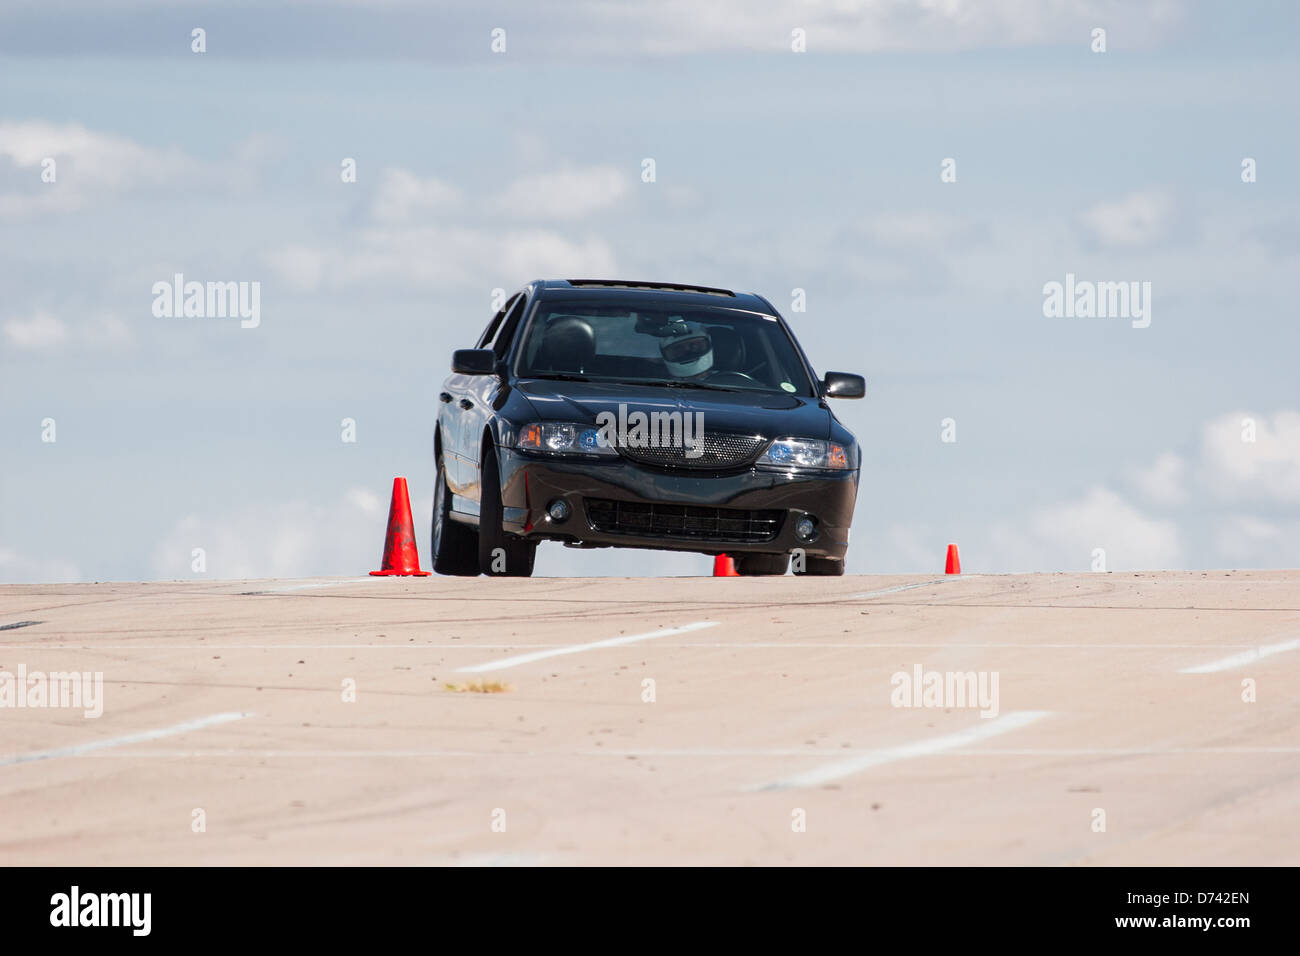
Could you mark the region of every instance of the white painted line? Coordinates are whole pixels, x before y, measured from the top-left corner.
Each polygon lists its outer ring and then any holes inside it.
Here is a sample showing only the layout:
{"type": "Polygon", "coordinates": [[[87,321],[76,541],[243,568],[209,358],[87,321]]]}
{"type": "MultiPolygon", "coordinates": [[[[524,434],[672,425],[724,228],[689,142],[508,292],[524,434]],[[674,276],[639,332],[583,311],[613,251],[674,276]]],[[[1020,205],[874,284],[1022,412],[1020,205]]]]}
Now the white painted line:
{"type": "Polygon", "coordinates": [[[853,775],[870,768],[888,763],[945,752],[970,745],[981,740],[1019,729],[1047,715],[1045,711],[1022,711],[1009,713],[998,718],[981,719],[973,726],[961,731],[935,738],[850,756],[769,784],[747,788],[753,790],[768,790],[818,786],[853,775]]]}
{"type": "MultiPolygon", "coordinates": [[[[1156,748],[1070,748],[970,749],[960,746],[933,755],[956,757],[979,757],[1032,756],[1038,757],[1101,756],[1125,756],[1236,755],[1300,754],[1300,747],[1178,747],[1156,748]]],[[[605,756],[649,758],[694,757],[712,759],[735,757],[773,758],[842,756],[872,756],[894,752],[894,748],[864,750],[807,747],[803,749],[695,749],[673,750],[605,750],[580,752],[579,756],[605,756]]]]}
{"type": "Polygon", "coordinates": [[[930,581],[905,585],[896,586],[888,588],[848,595],[848,599],[858,599],[874,597],[916,589],[944,583],[944,579],[936,579],[930,581]]]}
{"type": "MultiPolygon", "coordinates": [[[[1247,644],[1163,643],[1043,643],[1031,641],[1017,642],[779,642],[737,641],[733,642],[699,642],[666,644],[661,646],[675,648],[712,648],[745,649],[771,648],[881,649],[914,648],[949,649],[981,649],[1014,648],[1035,650],[1042,649],[1076,649],[1099,650],[1124,649],[1201,649],[1221,647],[1253,647],[1247,644]]],[[[44,648],[50,645],[32,645],[44,648]]]]}
{"type": "Polygon", "coordinates": [[[460,758],[527,757],[571,755],[539,751],[521,752],[436,750],[329,750],[325,749],[293,750],[227,748],[202,748],[185,750],[165,750],[157,749],[121,751],[105,751],[87,755],[97,758],[134,759],[212,759],[221,758],[254,759],[317,759],[334,758],[339,759],[460,758]]]}
{"type": "Polygon", "coordinates": [[[1276,654],[1300,648],[1300,638],[1276,644],[1261,646],[1205,664],[1180,669],[1179,673],[1196,674],[1212,673],[1236,668],[1276,654]]]}
{"type": "MultiPolygon", "coordinates": [[[[1251,643],[1114,643],[966,642],[819,642],[815,641],[767,642],[738,640],[734,641],[666,643],[659,646],[676,649],[887,649],[910,648],[945,649],[996,649],[1000,648],[1113,650],[1122,649],[1179,649],[1202,650],[1221,648],[1257,648],[1251,643]]],[[[524,646],[542,648],[567,648],[573,645],[546,642],[522,643],[476,643],[471,640],[451,643],[348,643],[222,644],[199,642],[176,644],[156,644],[143,639],[137,644],[51,643],[0,643],[2,649],[115,651],[120,650],[146,651],[161,650],[355,650],[359,649],[392,650],[474,650],[489,649],[512,650],[524,646]]]]}
{"type": "Polygon", "coordinates": [[[1166,747],[1162,748],[1042,748],[961,750],[953,754],[963,756],[1040,756],[1044,757],[1167,756],[1194,755],[1263,755],[1300,753],[1300,747],[1166,747]]]}
{"type": "Polygon", "coordinates": [[[697,621],[682,626],[634,635],[622,636],[584,644],[567,646],[524,654],[482,664],[459,668],[457,672],[464,673],[477,673],[499,670],[557,656],[625,645],[651,639],[685,633],[715,626],[719,622],[713,621],[697,621]]]}
{"type": "Polygon", "coordinates": [[[178,735],[249,717],[252,713],[228,712],[188,721],[165,728],[134,733],[51,750],[14,754],[0,757],[0,766],[10,766],[29,762],[90,754],[101,750],[178,735]]]}
{"type": "Polygon", "coordinates": [[[319,582],[314,582],[295,585],[271,588],[263,588],[253,591],[240,592],[240,596],[255,595],[313,589],[326,588],[358,583],[367,583],[376,579],[370,576],[357,578],[319,582]]]}
{"type": "MultiPolygon", "coordinates": [[[[0,649],[91,650],[131,650],[135,651],[170,650],[328,650],[380,649],[387,650],[428,649],[450,650],[461,649],[471,650],[488,649],[512,650],[521,647],[520,642],[496,644],[483,644],[471,642],[443,643],[369,643],[307,644],[286,643],[280,644],[218,644],[202,642],[179,644],[156,644],[143,640],[135,644],[53,644],[47,643],[11,644],[0,642],[0,649]]],[[[526,645],[532,647],[568,647],[568,644],[537,643],[526,645]]],[[[1191,645],[1199,648],[1205,645],[1191,645]]],[[[923,646],[909,644],[904,646],[923,646]]]]}
{"type": "MultiPolygon", "coordinates": [[[[671,750],[624,750],[620,749],[507,751],[415,750],[282,750],[229,748],[219,749],[103,751],[85,755],[96,758],[127,759],[342,759],[346,760],[397,759],[489,759],[504,758],[527,759],[565,757],[670,759],[674,758],[716,760],[722,758],[816,758],[877,755],[893,750],[848,750],[843,748],[807,747],[764,749],[736,748],[702,748],[671,750]]],[[[1212,755],[1272,756],[1300,754],[1300,746],[1285,747],[1052,748],[993,749],[989,748],[969,749],[962,746],[931,755],[958,758],[1003,757],[1110,757],[1212,755]]]]}
{"type": "MultiPolygon", "coordinates": [[[[0,649],[21,648],[29,650],[516,650],[520,645],[519,640],[512,644],[475,644],[471,641],[459,641],[455,644],[413,644],[408,642],[401,644],[209,644],[199,640],[189,644],[154,644],[143,638],[139,644],[6,644],[0,641],[0,649]]],[[[528,644],[529,648],[567,648],[568,644],[528,644]]],[[[924,645],[905,644],[909,649],[924,645]]],[[[1204,644],[1191,644],[1197,648],[1203,648],[1204,644]]],[[[667,646],[693,646],[693,644],[667,646]]],[[[1239,646],[1232,644],[1224,646],[1239,646]]]]}

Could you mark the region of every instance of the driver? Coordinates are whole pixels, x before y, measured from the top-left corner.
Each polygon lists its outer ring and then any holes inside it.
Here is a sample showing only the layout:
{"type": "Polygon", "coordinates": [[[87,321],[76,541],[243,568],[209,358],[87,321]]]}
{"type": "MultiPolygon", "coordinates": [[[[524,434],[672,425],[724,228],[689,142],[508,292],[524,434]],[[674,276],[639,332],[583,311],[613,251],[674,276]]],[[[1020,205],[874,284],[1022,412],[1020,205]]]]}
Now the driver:
{"type": "Polygon", "coordinates": [[[680,379],[695,378],[709,372],[713,366],[713,345],[710,336],[703,328],[679,320],[671,324],[666,334],[660,335],[659,348],[669,373],[680,379]]]}

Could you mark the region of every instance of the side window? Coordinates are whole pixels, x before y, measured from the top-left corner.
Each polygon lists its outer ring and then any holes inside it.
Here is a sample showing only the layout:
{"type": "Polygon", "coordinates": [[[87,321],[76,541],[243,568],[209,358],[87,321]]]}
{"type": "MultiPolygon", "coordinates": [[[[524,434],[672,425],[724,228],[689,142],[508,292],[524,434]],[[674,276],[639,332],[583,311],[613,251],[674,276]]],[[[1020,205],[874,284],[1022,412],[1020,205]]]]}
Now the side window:
{"type": "Polygon", "coordinates": [[[496,338],[493,348],[498,358],[504,358],[511,345],[521,318],[527,307],[527,297],[521,293],[514,301],[513,306],[508,306],[506,310],[506,317],[496,338]]]}
{"type": "Polygon", "coordinates": [[[475,347],[481,349],[492,347],[493,340],[502,324],[502,320],[521,296],[517,295],[507,302],[505,306],[493,316],[475,347]]]}

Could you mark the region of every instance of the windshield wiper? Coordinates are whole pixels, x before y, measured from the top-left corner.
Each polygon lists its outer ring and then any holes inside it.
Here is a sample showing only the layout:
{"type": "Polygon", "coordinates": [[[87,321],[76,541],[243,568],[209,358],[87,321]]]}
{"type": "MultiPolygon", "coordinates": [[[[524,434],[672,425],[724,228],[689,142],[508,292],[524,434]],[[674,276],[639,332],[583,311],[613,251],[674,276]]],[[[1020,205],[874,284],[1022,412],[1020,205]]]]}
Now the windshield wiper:
{"type": "Polygon", "coordinates": [[[631,384],[673,388],[698,389],[731,392],[740,391],[738,389],[712,384],[680,380],[664,380],[660,381],[639,381],[631,384]]]}
{"type": "Polygon", "coordinates": [[[578,382],[590,382],[589,378],[585,376],[571,373],[555,373],[545,374],[535,373],[530,377],[537,379],[578,382]]]}

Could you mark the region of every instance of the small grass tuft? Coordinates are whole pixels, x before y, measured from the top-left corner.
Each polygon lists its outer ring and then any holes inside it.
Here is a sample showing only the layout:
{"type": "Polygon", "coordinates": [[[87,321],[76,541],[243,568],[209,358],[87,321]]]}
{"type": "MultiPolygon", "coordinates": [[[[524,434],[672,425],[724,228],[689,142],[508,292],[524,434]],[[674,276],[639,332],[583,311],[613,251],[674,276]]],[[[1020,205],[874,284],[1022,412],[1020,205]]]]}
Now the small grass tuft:
{"type": "Polygon", "coordinates": [[[461,684],[451,683],[445,683],[444,688],[449,691],[459,693],[502,693],[512,691],[512,685],[498,681],[479,680],[461,684]]]}

